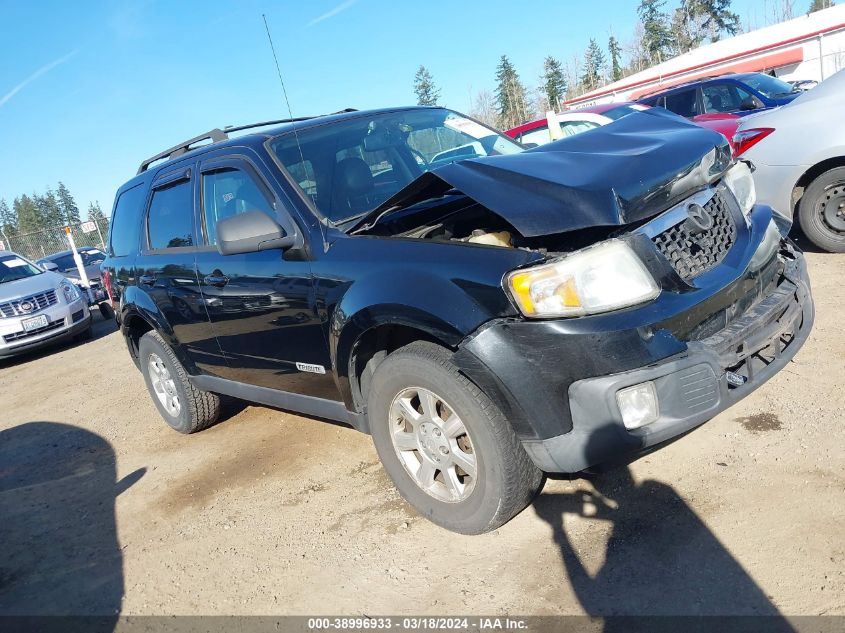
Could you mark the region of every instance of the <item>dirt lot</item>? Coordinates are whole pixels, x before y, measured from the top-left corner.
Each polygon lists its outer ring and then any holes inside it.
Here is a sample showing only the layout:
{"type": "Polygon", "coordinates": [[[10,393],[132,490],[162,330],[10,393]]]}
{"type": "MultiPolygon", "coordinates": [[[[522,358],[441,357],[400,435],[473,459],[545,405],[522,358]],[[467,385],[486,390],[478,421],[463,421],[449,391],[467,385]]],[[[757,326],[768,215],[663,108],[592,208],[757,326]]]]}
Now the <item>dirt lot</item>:
{"type": "Polygon", "coordinates": [[[738,613],[845,614],[845,387],[845,339],[841,329],[845,291],[845,257],[811,253],[809,259],[818,315],[812,337],[793,363],[751,397],[676,443],[625,468],[588,480],[580,478],[550,480],[536,502],[509,524],[489,535],[463,538],[423,521],[400,499],[381,470],[369,438],[349,429],[258,406],[231,410],[226,421],[196,436],[183,437],[164,427],[113,325],[98,318],[95,341],[0,364],[0,613],[87,612],[137,614],[487,614],[738,613]]]}

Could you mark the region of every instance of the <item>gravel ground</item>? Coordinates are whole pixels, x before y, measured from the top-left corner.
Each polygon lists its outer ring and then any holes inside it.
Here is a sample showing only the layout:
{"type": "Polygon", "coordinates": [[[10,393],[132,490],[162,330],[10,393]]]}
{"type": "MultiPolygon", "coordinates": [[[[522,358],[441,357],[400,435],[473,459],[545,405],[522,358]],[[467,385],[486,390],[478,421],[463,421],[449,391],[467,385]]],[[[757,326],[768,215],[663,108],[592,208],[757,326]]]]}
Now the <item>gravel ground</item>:
{"type": "Polygon", "coordinates": [[[261,407],[230,407],[226,421],[195,436],[183,437],[165,428],[113,325],[97,316],[95,340],[0,364],[0,613],[247,614],[566,614],[759,614],[845,614],[845,431],[843,427],[845,340],[841,333],[845,257],[811,252],[808,256],[818,316],[813,335],[793,363],[753,395],[678,442],[627,467],[588,479],[575,477],[549,480],[537,501],[507,525],[488,535],[467,537],[449,533],[420,518],[399,497],[383,473],[369,438],[347,428],[261,407]]]}

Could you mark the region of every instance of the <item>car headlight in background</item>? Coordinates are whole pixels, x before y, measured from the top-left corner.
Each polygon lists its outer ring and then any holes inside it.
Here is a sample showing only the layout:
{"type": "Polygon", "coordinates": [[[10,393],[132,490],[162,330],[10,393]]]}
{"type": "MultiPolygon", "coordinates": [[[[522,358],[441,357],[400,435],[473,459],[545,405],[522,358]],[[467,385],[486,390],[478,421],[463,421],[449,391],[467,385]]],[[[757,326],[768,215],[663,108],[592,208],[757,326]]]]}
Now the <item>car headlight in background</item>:
{"type": "Polygon", "coordinates": [[[521,312],[527,317],[560,317],[579,316],[610,311],[646,302],[658,296],[660,288],[638,257],[626,243],[617,239],[612,239],[545,264],[515,271],[506,276],[506,285],[521,312]]]}
{"type": "Polygon", "coordinates": [[[751,169],[748,163],[742,161],[738,162],[726,172],[723,178],[726,185],[732,192],[737,200],[744,214],[749,214],[756,201],[756,192],[751,169]]]}
{"type": "Polygon", "coordinates": [[[62,291],[67,302],[67,303],[71,303],[81,298],[81,294],[78,288],[73,284],[67,281],[63,281],[60,285],[62,291]]]}

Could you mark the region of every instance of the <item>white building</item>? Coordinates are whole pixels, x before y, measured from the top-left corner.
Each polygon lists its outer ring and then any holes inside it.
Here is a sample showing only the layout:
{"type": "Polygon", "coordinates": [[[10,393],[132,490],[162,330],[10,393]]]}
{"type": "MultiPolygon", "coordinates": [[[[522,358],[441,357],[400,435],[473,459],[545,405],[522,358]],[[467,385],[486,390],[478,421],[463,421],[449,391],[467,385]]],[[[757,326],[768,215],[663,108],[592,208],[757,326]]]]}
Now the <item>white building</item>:
{"type": "Polygon", "coordinates": [[[700,47],[677,57],[565,102],[563,106],[571,108],[610,102],[634,100],[649,93],[700,78],[734,72],[771,72],[786,80],[803,79],[821,81],[845,66],[845,3],[827,9],[700,47]]]}

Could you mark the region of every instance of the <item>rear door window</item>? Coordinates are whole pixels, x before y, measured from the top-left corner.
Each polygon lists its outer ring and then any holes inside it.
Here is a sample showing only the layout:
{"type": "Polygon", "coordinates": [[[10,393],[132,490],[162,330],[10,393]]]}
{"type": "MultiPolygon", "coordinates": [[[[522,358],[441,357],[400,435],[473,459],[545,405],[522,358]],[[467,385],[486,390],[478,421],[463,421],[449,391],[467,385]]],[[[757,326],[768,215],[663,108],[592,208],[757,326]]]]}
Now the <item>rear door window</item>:
{"type": "Polygon", "coordinates": [[[192,184],[189,179],[183,179],[174,183],[163,186],[155,190],[149,207],[147,227],[148,228],[149,246],[150,250],[194,246],[193,215],[193,193],[192,184]]]}
{"type": "Polygon", "coordinates": [[[665,96],[665,108],[682,116],[687,117],[692,117],[699,114],[696,100],[697,93],[696,89],[689,89],[670,94],[665,96]]]}

